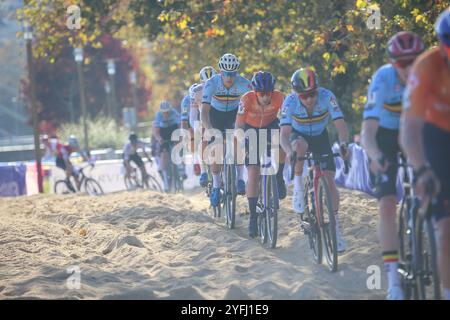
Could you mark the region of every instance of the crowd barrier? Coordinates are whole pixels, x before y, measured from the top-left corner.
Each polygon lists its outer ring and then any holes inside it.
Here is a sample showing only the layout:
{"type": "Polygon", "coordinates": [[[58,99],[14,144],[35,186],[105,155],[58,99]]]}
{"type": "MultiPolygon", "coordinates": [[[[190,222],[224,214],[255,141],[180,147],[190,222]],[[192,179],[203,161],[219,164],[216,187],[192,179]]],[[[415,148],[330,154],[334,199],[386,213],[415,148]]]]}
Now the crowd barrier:
{"type": "MultiPolygon", "coordinates": [[[[34,163],[4,163],[0,165],[0,196],[9,196],[30,195],[38,193],[37,180],[37,171],[34,163]]],[[[337,184],[348,189],[358,190],[373,196],[372,186],[369,175],[367,155],[359,145],[355,144],[350,144],[349,148],[352,154],[350,162],[351,167],[347,175],[344,172],[344,166],[342,158],[336,158],[336,180],[337,184]]],[[[86,171],[88,175],[92,177],[98,181],[102,187],[105,193],[115,192],[125,190],[124,175],[124,169],[122,160],[102,160],[96,162],[94,168],[86,171]]],[[[55,180],[64,179],[64,172],[53,164],[55,163],[43,162],[44,192],[49,193],[53,192],[55,180]]],[[[184,189],[191,189],[199,186],[198,177],[194,175],[193,166],[190,164],[186,165],[187,178],[184,182],[184,189]]],[[[156,162],[150,163],[146,160],[146,165],[147,171],[151,174],[162,184],[161,179],[157,171],[156,162]]],[[[284,171],[284,176],[287,184],[293,184],[289,181],[290,169],[288,163],[284,171]]],[[[400,172],[397,180],[398,198],[400,199],[402,195],[402,189],[400,176],[400,172]]],[[[333,152],[338,152],[339,148],[336,143],[333,147],[333,152]]],[[[188,163],[192,163],[190,156],[186,157],[188,163]]],[[[302,172],[306,173],[307,169],[302,172]]]]}

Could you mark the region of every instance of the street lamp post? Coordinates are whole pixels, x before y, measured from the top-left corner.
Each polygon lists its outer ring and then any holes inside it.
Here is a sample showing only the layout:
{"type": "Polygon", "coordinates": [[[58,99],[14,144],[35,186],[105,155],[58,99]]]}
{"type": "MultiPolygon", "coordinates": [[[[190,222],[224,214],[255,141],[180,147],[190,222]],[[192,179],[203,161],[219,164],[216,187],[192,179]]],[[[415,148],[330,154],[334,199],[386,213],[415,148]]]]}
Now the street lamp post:
{"type": "Polygon", "coordinates": [[[30,99],[32,110],[32,118],[34,137],[34,141],[35,157],[37,173],[38,182],[38,192],[41,193],[43,192],[43,185],[42,168],[41,161],[40,142],[38,120],[37,106],[36,95],[36,86],[33,66],[32,47],[32,39],[33,37],[31,27],[26,20],[24,23],[24,31],[23,35],[26,42],[26,51],[27,59],[28,73],[30,85],[30,99]]]}
{"type": "Polygon", "coordinates": [[[111,89],[110,84],[108,79],[104,84],[104,88],[106,93],[106,107],[107,105],[106,112],[107,116],[110,117],[112,116],[111,107],[111,99],[110,95],[111,89]]]}
{"type": "Polygon", "coordinates": [[[116,72],[115,63],[113,59],[108,59],[107,62],[107,70],[108,74],[110,77],[111,90],[112,98],[112,107],[113,115],[117,125],[119,124],[119,111],[117,105],[117,100],[115,86],[115,78],[114,76],[116,72]]]}
{"type": "Polygon", "coordinates": [[[79,87],[80,98],[82,115],[83,126],[84,140],[84,144],[85,152],[89,152],[88,133],[86,114],[86,105],[84,85],[84,75],[82,69],[82,65],[84,57],[82,48],[74,48],[74,57],[77,67],[79,87]]]}
{"type": "Polygon", "coordinates": [[[130,74],[130,81],[132,85],[132,96],[133,100],[134,116],[136,118],[132,119],[133,123],[133,128],[134,130],[137,124],[138,105],[137,92],[137,78],[136,71],[134,70],[132,70],[130,74]],[[133,121],[136,120],[135,122],[133,121]]]}

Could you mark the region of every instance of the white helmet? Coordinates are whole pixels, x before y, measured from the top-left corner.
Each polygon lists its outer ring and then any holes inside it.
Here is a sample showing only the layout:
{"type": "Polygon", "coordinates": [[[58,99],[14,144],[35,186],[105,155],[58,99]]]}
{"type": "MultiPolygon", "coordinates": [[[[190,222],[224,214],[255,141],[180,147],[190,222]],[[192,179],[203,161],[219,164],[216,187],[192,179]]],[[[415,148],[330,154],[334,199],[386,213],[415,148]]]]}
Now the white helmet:
{"type": "Polygon", "coordinates": [[[238,59],[235,55],[229,53],[225,53],[220,59],[218,65],[220,70],[223,71],[238,71],[239,69],[240,63],[238,59]]]}
{"type": "Polygon", "coordinates": [[[209,66],[206,66],[202,68],[199,73],[200,79],[203,82],[205,82],[213,76],[217,74],[217,72],[213,67],[209,66]]]}
{"type": "Polygon", "coordinates": [[[160,105],[160,109],[158,109],[162,112],[166,112],[170,111],[172,107],[169,101],[165,100],[163,101],[162,101],[160,105]]]}
{"type": "Polygon", "coordinates": [[[70,147],[78,147],[79,145],[78,141],[75,135],[70,135],[68,139],[68,143],[70,147]]]}

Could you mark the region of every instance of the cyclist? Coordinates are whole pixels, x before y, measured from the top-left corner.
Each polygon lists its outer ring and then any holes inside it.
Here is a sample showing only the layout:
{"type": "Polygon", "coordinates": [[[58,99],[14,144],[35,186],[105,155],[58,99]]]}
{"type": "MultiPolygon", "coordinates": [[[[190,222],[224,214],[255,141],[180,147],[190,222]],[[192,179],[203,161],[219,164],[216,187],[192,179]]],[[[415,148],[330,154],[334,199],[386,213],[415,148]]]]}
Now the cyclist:
{"type": "MultiPolygon", "coordinates": [[[[252,89],[250,81],[238,74],[240,63],[237,57],[233,54],[227,53],[220,58],[218,65],[220,70],[220,74],[215,75],[206,82],[203,92],[201,117],[203,126],[207,129],[218,129],[224,136],[226,129],[234,129],[239,102],[241,96],[252,89]]],[[[213,181],[213,186],[210,200],[213,207],[218,206],[220,199],[220,192],[221,178],[220,173],[221,167],[214,161],[212,165],[213,181]]],[[[238,174],[237,193],[241,195],[245,194],[245,183],[243,179],[243,165],[238,165],[237,170],[238,174]]]]}
{"type": "MultiPolygon", "coordinates": [[[[78,141],[75,135],[70,135],[68,140],[68,144],[64,145],[60,143],[57,143],[56,148],[56,157],[55,161],[57,167],[65,171],[67,180],[70,181],[70,177],[73,176],[75,180],[78,191],[80,188],[80,182],[78,177],[78,173],[74,167],[70,160],[70,156],[73,152],[77,152],[80,150],[78,141]]],[[[72,184],[69,183],[68,185],[72,192],[77,192],[73,188],[72,184]]],[[[87,159],[83,153],[80,154],[85,162],[87,159]]]]}
{"type": "Polygon", "coordinates": [[[441,46],[430,49],[419,57],[413,66],[408,81],[403,100],[404,111],[401,118],[400,141],[403,149],[414,169],[416,182],[415,187],[416,194],[422,199],[427,196],[425,192],[427,184],[431,182],[433,189],[432,194],[436,201],[431,208],[437,229],[438,262],[441,282],[444,288],[444,296],[446,300],[450,300],[450,164],[450,30],[450,7],[439,16],[435,25],[435,29],[441,46]]]}
{"type": "Polygon", "coordinates": [[[176,109],[171,106],[170,102],[166,101],[162,101],[159,110],[156,115],[155,120],[152,127],[153,133],[160,146],[160,150],[161,170],[163,174],[163,178],[165,187],[165,191],[167,192],[169,188],[169,178],[168,173],[169,157],[171,156],[169,153],[169,149],[172,143],[171,138],[172,132],[179,128],[180,120],[180,115],[176,109]]]}
{"type": "MultiPolygon", "coordinates": [[[[270,72],[259,71],[253,76],[252,81],[253,90],[246,93],[241,99],[236,119],[236,128],[247,130],[255,130],[257,139],[251,142],[247,140],[245,164],[246,163],[248,175],[247,195],[250,213],[249,228],[249,237],[257,237],[257,217],[256,208],[258,197],[258,192],[260,169],[259,130],[262,129],[267,129],[268,144],[267,148],[270,150],[271,129],[279,129],[278,113],[283,103],[284,96],[281,92],[274,90],[275,83],[275,79],[270,72]],[[250,163],[249,154],[256,153],[257,157],[257,163],[250,163]],[[256,148],[252,147],[249,143],[256,143],[256,148]]],[[[286,196],[286,186],[283,178],[284,158],[284,152],[280,153],[280,162],[277,174],[277,179],[279,198],[283,200],[286,196]]]]}
{"type": "MultiPolygon", "coordinates": [[[[299,157],[303,157],[309,149],[316,156],[332,153],[328,132],[326,127],[331,116],[338,132],[341,153],[344,158],[348,158],[348,150],[347,146],[348,136],[347,126],[334,94],[329,90],[319,86],[317,74],[310,67],[298,69],[292,76],[291,82],[294,92],[284,100],[280,123],[281,129],[281,145],[286,153],[286,157],[290,159],[294,149],[299,157]]],[[[324,174],[329,186],[333,201],[333,206],[336,223],[336,230],[338,245],[338,252],[345,251],[345,243],[340,229],[339,216],[339,194],[334,179],[336,170],[334,160],[331,156],[322,163],[324,174]]],[[[293,210],[303,216],[304,210],[304,185],[302,177],[303,169],[303,161],[297,161],[295,169],[293,203],[293,210]]]]}
{"type": "MultiPolygon", "coordinates": [[[[189,90],[190,96],[189,122],[194,132],[198,132],[198,130],[201,130],[199,121],[200,119],[200,114],[202,103],[203,90],[205,82],[213,76],[217,74],[217,71],[213,67],[209,66],[205,66],[200,70],[199,74],[201,83],[192,85],[189,90]]],[[[201,172],[199,182],[202,187],[206,187],[208,180],[207,169],[206,165],[203,161],[203,151],[206,147],[207,143],[202,141],[202,145],[197,147],[202,149],[195,153],[198,157],[198,161],[200,164],[200,168],[201,172]]]]}
{"type": "Polygon", "coordinates": [[[145,148],[146,144],[142,141],[138,139],[137,133],[131,132],[128,138],[129,142],[125,144],[123,150],[123,154],[124,166],[126,170],[126,176],[128,177],[133,169],[131,165],[131,161],[135,163],[141,171],[141,174],[144,186],[149,187],[147,177],[148,175],[146,170],[145,165],[142,159],[137,152],[140,147],[151,164],[152,161],[149,155],[145,152],[145,148]]]}
{"type": "Polygon", "coordinates": [[[398,137],[399,121],[402,107],[401,101],[407,77],[414,59],[424,50],[424,46],[419,36],[411,32],[399,32],[390,39],[387,45],[387,53],[389,57],[389,63],[378,69],[374,74],[368,90],[367,102],[364,109],[361,137],[361,143],[369,158],[371,179],[375,189],[375,194],[379,204],[379,238],[384,264],[388,277],[388,294],[387,299],[391,300],[404,299],[398,272],[399,248],[396,225],[396,183],[398,164],[397,156],[399,152],[398,137]]]}

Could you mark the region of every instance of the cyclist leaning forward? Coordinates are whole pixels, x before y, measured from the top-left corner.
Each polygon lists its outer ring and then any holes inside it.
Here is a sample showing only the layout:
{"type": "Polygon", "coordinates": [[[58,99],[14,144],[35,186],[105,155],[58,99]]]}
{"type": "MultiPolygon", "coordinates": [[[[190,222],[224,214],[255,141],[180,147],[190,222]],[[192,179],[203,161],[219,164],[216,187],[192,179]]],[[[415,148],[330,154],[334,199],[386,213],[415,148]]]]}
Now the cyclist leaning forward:
{"type": "MultiPolygon", "coordinates": [[[[203,93],[201,114],[202,124],[206,129],[218,129],[224,137],[226,129],[234,129],[235,125],[236,115],[241,96],[252,89],[250,81],[238,74],[240,63],[235,55],[227,53],[220,58],[218,65],[220,70],[220,74],[215,75],[206,82],[203,93]]],[[[211,166],[213,177],[213,186],[210,199],[212,207],[218,206],[220,200],[221,170],[221,166],[214,160],[211,166]]],[[[245,183],[243,179],[243,165],[238,165],[237,170],[238,176],[237,193],[241,195],[245,194],[245,183]]],[[[215,141],[211,139],[210,143],[215,141]]]]}
{"type": "Polygon", "coordinates": [[[404,109],[401,121],[400,142],[414,169],[416,182],[415,187],[416,194],[423,200],[426,195],[425,186],[431,181],[433,187],[433,195],[436,200],[432,207],[432,213],[437,230],[438,263],[440,272],[440,277],[444,290],[444,296],[446,300],[450,300],[450,89],[450,7],[439,16],[435,28],[440,43],[440,47],[430,49],[419,57],[413,66],[404,95],[403,105],[404,109]]]}
{"type": "Polygon", "coordinates": [[[169,184],[168,167],[170,158],[169,150],[171,143],[171,138],[172,132],[179,128],[180,122],[180,115],[176,109],[171,106],[170,102],[166,101],[161,101],[160,108],[155,117],[155,121],[153,123],[153,134],[156,139],[159,143],[160,147],[161,170],[163,174],[164,187],[166,193],[169,189],[169,184]]]}
{"type": "MultiPolygon", "coordinates": [[[[252,79],[252,84],[254,91],[247,92],[241,99],[236,119],[236,129],[252,130],[256,130],[256,141],[252,141],[246,140],[246,156],[245,163],[247,167],[248,173],[247,195],[250,213],[249,228],[248,227],[249,237],[253,238],[257,236],[257,217],[256,210],[259,191],[260,161],[260,154],[266,151],[259,151],[259,129],[267,129],[267,149],[270,156],[271,129],[279,129],[278,113],[281,108],[284,99],[284,95],[280,92],[274,90],[275,79],[271,73],[260,71],[255,74],[252,79]],[[256,163],[250,163],[249,154],[257,154],[256,163]]],[[[284,199],[286,196],[286,188],[283,176],[283,172],[285,156],[283,151],[281,150],[277,175],[277,179],[279,199],[284,199]]]]}
{"type": "Polygon", "coordinates": [[[375,192],[379,205],[379,239],[385,268],[388,278],[388,300],[400,300],[404,298],[398,273],[399,247],[396,224],[396,208],[397,200],[396,183],[398,167],[398,154],[400,150],[398,143],[398,133],[402,107],[401,103],[406,81],[413,61],[423,50],[424,46],[420,38],[412,32],[399,32],[390,39],[387,46],[387,52],[391,62],[383,66],[376,71],[369,86],[367,101],[363,115],[362,132],[362,145],[368,155],[371,180],[375,188],[375,192]]]}
{"type": "MultiPolygon", "coordinates": [[[[343,158],[348,158],[348,150],[347,146],[348,136],[347,126],[344,120],[343,115],[333,93],[325,88],[319,87],[317,75],[311,68],[301,68],[292,75],[291,82],[294,92],[284,100],[280,123],[281,129],[281,144],[289,160],[295,150],[298,157],[303,157],[309,149],[316,156],[327,154],[333,155],[326,127],[331,117],[337,129],[340,143],[340,151],[343,158]]],[[[333,207],[335,215],[338,246],[338,252],[345,251],[345,243],[341,233],[338,213],[339,205],[339,194],[335,182],[335,159],[331,156],[322,162],[325,177],[329,186],[333,201],[333,207]]],[[[304,161],[297,161],[295,169],[293,204],[293,210],[297,213],[304,214],[304,185],[302,177],[304,161]]]]}
{"type": "Polygon", "coordinates": [[[203,160],[203,151],[207,145],[207,141],[201,141],[198,145],[194,145],[194,137],[196,133],[202,134],[200,123],[200,112],[202,104],[203,89],[205,82],[213,76],[217,74],[217,72],[212,66],[205,66],[199,71],[200,83],[193,84],[189,89],[189,94],[183,99],[182,106],[182,127],[185,129],[189,128],[191,135],[191,150],[193,150],[195,159],[194,170],[195,174],[198,175],[197,171],[199,165],[200,175],[199,183],[201,187],[205,187],[208,181],[207,168],[203,160]]]}

